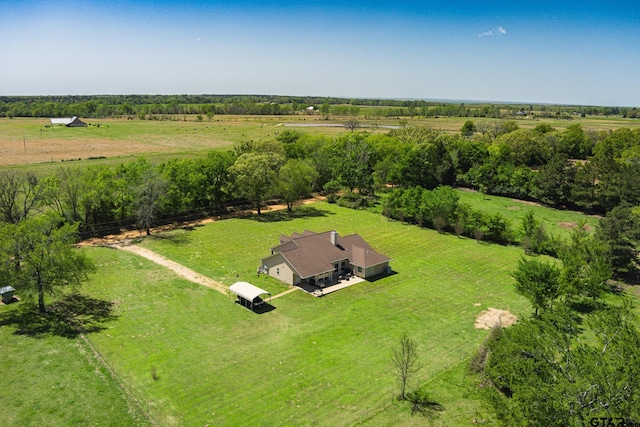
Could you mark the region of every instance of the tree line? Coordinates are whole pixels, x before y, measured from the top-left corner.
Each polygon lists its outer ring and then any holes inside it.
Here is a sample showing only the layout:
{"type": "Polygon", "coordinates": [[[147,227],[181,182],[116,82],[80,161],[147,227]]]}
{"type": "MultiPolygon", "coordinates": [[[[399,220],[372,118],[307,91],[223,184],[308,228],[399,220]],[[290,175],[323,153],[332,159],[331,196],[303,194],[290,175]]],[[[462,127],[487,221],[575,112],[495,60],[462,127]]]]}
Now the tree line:
{"type": "MultiPolygon", "coordinates": [[[[639,206],[640,202],[640,130],[590,131],[576,124],[559,131],[543,124],[533,129],[520,129],[513,121],[474,122],[468,121],[457,135],[445,134],[427,127],[409,127],[392,130],[386,134],[353,132],[334,138],[310,135],[296,130],[286,130],[267,140],[239,142],[229,151],[213,151],[199,158],[174,159],[155,165],[143,158],[111,166],[61,167],[46,177],[14,170],[0,171],[0,220],[15,223],[37,211],[53,209],[70,222],[79,222],[81,231],[99,230],[102,224],[132,221],[139,215],[138,204],[147,199],[143,196],[155,186],[158,194],[153,197],[153,217],[198,211],[215,211],[243,201],[253,203],[258,210],[267,198],[280,198],[291,206],[301,197],[313,191],[325,191],[330,199],[355,208],[375,203],[383,196],[383,211],[389,216],[430,226],[437,220],[437,227],[472,234],[469,227],[481,220],[459,209],[458,217],[440,213],[427,200],[431,191],[441,186],[463,186],[491,194],[538,201],[555,207],[576,209],[591,213],[605,214],[620,205],[639,206]]],[[[501,218],[491,218],[492,226],[484,226],[486,236],[507,243],[510,237],[497,231],[501,218]]]]}
{"type": "Polygon", "coordinates": [[[362,113],[360,107],[367,107],[365,115],[375,118],[390,117],[484,117],[495,118],[521,116],[540,116],[566,119],[576,115],[613,115],[640,119],[640,111],[634,107],[558,106],[523,104],[453,103],[420,100],[366,99],[353,99],[329,97],[307,97],[268,95],[94,95],[90,96],[0,96],[0,117],[65,117],[76,116],[90,118],[133,117],[144,119],[191,114],[200,115],[228,114],[239,115],[288,115],[308,112],[306,107],[313,106],[316,113],[357,116],[362,113]]]}

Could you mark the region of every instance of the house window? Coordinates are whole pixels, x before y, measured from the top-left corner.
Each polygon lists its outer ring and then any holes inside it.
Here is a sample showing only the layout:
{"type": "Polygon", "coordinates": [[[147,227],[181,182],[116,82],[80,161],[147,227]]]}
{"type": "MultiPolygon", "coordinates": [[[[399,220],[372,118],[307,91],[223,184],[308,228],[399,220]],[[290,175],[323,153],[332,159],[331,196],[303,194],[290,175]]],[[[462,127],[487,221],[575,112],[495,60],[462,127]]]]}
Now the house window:
{"type": "Polygon", "coordinates": [[[342,261],[341,264],[341,269],[344,270],[346,265],[346,261],[342,261]]]}
{"type": "Polygon", "coordinates": [[[362,267],[358,266],[357,272],[358,271],[360,274],[362,271],[362,267]]]}
{"type": "Polygon", "coordinates": [[[337,262],[334,266],[334,272],[337,272],[339,268],[339,264],[337,262]]]}
{"type": "Polygon", "coordinates": [[[276,274],[279,275],[280,271],[279,266],[276,270],[276,274]]]}

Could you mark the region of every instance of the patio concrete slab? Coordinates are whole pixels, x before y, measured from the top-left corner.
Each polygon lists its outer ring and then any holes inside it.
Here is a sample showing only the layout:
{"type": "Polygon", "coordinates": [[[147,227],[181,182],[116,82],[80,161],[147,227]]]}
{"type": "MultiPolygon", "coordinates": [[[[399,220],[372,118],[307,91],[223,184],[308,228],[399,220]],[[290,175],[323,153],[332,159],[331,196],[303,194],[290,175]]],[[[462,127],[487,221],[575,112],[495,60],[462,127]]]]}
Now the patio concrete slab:
{"type": "Polygon", "coordinates": [[[365,279],[358,277],[354,276],[347,280],[343,280],[339,283],[321,288],[307,284],[303,284],[299,285],[301,289],[310,294],[316,297],[320,297],[354,285],[365,281],[365,279]]]}

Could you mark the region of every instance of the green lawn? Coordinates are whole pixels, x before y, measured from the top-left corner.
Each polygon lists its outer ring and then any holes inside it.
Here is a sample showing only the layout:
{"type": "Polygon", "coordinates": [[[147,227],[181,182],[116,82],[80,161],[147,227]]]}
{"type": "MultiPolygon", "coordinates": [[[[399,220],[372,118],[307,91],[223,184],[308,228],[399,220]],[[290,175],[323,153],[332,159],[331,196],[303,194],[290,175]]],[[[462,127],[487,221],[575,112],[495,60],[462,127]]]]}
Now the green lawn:
{"type": "Polygon", "coordinates": [[[594,230],[598,223],[600,218],[596,216],[586,215],[580,212],[566,210],[552,209],[538,204],[506,197],[496,196],[483,194],[479,192],[463,191],[459,191],[460,198],[460,202],[468,204],[474,209],[490,213],[498,212],[511,221],[514,231],[518,233],[521,227],[522,220],[527,211],[533,211],[537,219],[542,222],[546,231],[550,234],[554,236],[565,238],[569,236],[573,227],[580,222],[584,222],[590,230],[594,230]]]}
{"type": "MultiPolygon", "coordinates": [[[[280,211],[257,216],[219,221],[187,230],[177,230],[142,240],[140,244],[227,285],[239,280],[249,281],[276,294],[288,288],[275,279],[254,273],[261,257],[267,256],[281,234],[334,229],[343,234],[360,233],[371,245],[392,258],[394,274],[374,282],[360,284],[317,299],[298,291],[273,301],[273,310],[257,315],[233,303],[226,295],[176,277],[173,273],[131,253],[105,248],[84,248],[98,266],[98,272],[81,288],[82,294],[113,303],[115,318],[104,323],[104,328],[87,336],[117,375],[118,381],[142,402],[140,406],[159,425],[409,425],[423,424],[425,419],[411,416],[407,406],[393,399],[398,390],[389,356],[404,331],[418,341],[422,368],[411,388],[424,387],[446,409],[432,425],[455,426],[491,419],[478,398],[477,379],[467,373],[467,360],[487,333],[473,327],[477,314],[491,306],[522,315],[530,314],[529,303],[514,292],[510,275],[523,253],[521,248],[486,244],[392,221],[372,212],[352,210],[325,203],[296,208],[293,215],[280,211]]],[[[90,350],[81,340],[53,336],[33,337],[15,334],[10,322],[3,321],[0,333],[2,353],[13,368],[0,396],[15,402],[14,409],[5,412],[6,425],[129,425],[142,422],[140,416],[131,416],[119,385],[87,354],[90,350]]],[[[21,303],[0,308],[0,317],[18,309],[21,303]]],[[[558,214],[546,209],[543,218],[558,214]]]]}
{"type": "Polygon", "coordinates": [[[252,218],[221,221],[144,240],[141,244],[228,285],[243,279],[276,293],[287,288],[274,279],[254,274],[260,260],[278,241],[279,235],[309,229],[317,231],[336,229],[340,234],[358,232],[376,248],[391,257],[395,274],[372,283],[363,283],[322,298],[315,298],[298,291],[273,301],[274,310],[258,315],[232,303],[224,294],[179,279],[170,272],[132,254],[104,248],[86,249],[99,266],[99,273],[83,289],[94,297],[114,301],[119,318],[106,330],[89,337],[161,425],[349,425],[353,423],[407,425],[424,423],[421,418],[411,417],[407,407],[392,400],[397,390],[389,356],[404,330],[419,342],[423,367],[414,384],[426,387],[447,409],[433,425],[471,425],[474,418],[486,419],[473,386],[474,380],[466,375],[466,360],[487,333],[472,326],[479,312],[491,306],[527,315],[528,303],[514,292],[509,274],[523,252],[518,248],[484,244],[391,221],[379,215],[320,203],[298,210],[305,214],[289,220],[283,214],[265,215],[263,219],[280,219],[272,222],[252,218]]]}
{"type": "Polygon", "coordinates": [[[88,345],[79,338],[66,338],[52,334],[17,334],[15,323],[10,320],[24,306],[22,302],[0,307],[0,355],[2,362],[0,397],[2,404],[1,426],[137,426],[148,425],[136,407],[129,407],[122,391],[102,366],[97,363],[88,345]]]}

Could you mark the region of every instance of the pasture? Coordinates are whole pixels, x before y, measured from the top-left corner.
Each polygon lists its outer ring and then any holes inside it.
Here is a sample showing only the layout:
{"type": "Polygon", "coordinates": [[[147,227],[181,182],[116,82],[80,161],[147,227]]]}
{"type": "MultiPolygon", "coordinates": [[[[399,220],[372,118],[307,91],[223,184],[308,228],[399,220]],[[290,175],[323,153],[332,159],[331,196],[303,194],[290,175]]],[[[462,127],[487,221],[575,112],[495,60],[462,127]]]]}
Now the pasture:
{"type": "Polygon", "coordinates": [[[393,258],[394,275],[352,287],[323,298],[315,298],[298,291],[273,301],[274,310],[258,315],[240,307],[218,292],[181,280],[168,271],[131,254],[106,248],[86,249],[101,271],[83,289],[94,297],[115,301],[118,318],[104,331],[88,337],[146,405],[154,418],[162,425],[340,425],[388,423],[410,425],[423,421],[410,415],[407,406],[392,400],[398,391],[389,356],[404,330],[419,342],[423,367],[411,388],[424,387],[447,409],[434,425],[471,425],[474,418],[484,418],[472,377],[466,376],[466,361],[487,332],[473,328],[476,315],[489,307],[503,308],[520,315],[528,315],[528,303],[514,292],[509,274],[523,252],[518,248],[483,244],[391,221],[373,213],[350,210],[322,202],[301,209],[291,218],[280,212],[215,222],[188,230],[178,230],[143,240],[142,245],[228,285],[238,280],[247,280],[276,294],[287,286],[265,275],[257,279],[255,271],[261,257],[266,256],[281,234],[295,231],[336,229],[341,234],[358,232],[376,248],[393,258]]]}
{"type": "MultiPolygon", "coordinates": [[[[271,116],[241,116],[225,115],[199,121],[193,116],[171,116],[162,120],[114,119],[84,119],[91,126],[83,128],[47,127],[49,118],[0,118],[0,167],[29,165],[31,170],[44,170],[68,161],[91,164],[120,162],[127,158],[144,155],[156,163],[170,158],[198,156],[211,149],[225,149],[242,140],[255,140],[273,138],[285,129],[286,124],[302,125],[311,124],[315,126],[289,128],[312,135],[336,136],[350,131],[342,127],[321,126],[325,124],[343,123],[353,117],[332,116],[326,121],[319,115],[271,116]]],[[[640,128],[640,120],[609,117],[590,116],[571,120],[539,119],[524,118],[514,119],[520,128],[532,128],[545,122],[560,131],[570,124],[579,123],[586,129],[598,130],[609,129],[614,130],[621,127],[640,128]]],[[[434,118],[414,117],[403,119],[407,126],[426,126],[447,133],[458,133],[465,121],[472,120],[476,123],[497,119],[453,117],[434,118]]],[[[374,133],[387,133],[389,129],[376,126],[399,126],[401,122],[397,117],[376,119],[365,117],[357,118],[364,127],[359,130],[374,133]]]]}

